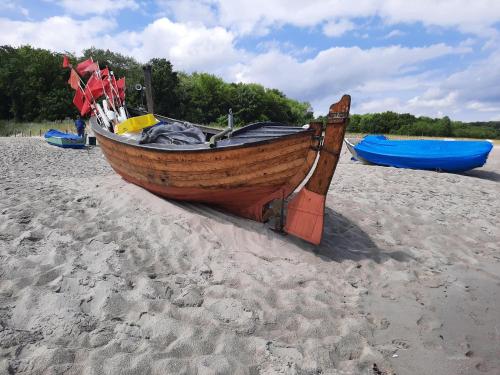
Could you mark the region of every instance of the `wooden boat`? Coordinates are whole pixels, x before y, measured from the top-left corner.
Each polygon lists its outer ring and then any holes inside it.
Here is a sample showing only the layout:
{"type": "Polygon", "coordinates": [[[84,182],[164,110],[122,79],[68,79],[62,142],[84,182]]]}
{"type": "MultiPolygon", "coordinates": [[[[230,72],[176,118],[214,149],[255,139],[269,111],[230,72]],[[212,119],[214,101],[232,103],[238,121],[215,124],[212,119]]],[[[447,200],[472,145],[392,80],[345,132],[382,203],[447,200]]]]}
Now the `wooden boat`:
{"type": "MultiPolygon", "coordinates": [[[[350,108],[350,96],[344,95],[340,101],[330,107],[327,125],[313,121],[307,128],[266,122],[248,125],[232,132],[229,138],[222,138],[213,149],[208,144],[184,145],[142,144],[110,132],[98,125],[96,121],[91,121],[91,126],[106,158],[114,170],[126,180],[168,199],[199,202],[213,205],[240,216],[261,222],[274,218],[279,224],[279,229],[319,245],[322,236],[325,199],[340,153],[350,108]],[[314,171],[307,182],[296,195],[290,196],[307,178],[315,165],[314,171]]],[[[200,127],[208,136],[212,135],[206,128],[200,127]]]]}
{"type": "Polygon", "coordinates": [[[63,148],[85,148],[85,137],[80,137],[74,134],[70,134],[58,131],[58,130],[51,129],[45,133],[44,136],[46,140],[49,144],[63,148]]]}

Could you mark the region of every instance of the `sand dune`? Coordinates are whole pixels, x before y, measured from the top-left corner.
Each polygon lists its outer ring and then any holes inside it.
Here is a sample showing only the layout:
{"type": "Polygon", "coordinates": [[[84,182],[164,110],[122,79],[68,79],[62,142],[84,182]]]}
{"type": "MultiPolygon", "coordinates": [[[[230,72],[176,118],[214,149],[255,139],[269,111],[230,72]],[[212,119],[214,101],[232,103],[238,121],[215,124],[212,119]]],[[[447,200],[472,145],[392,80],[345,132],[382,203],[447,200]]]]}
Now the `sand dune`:
{"type": "Polygon", "coordinates": [[[63,150],[47,145],[40,138],[0,139],[0,374],[437,374],[500,374],[500,149],[495,148],[486,167],[460,175],[367,166],[352,162],[344,151],[328,196],[325,238],[318,248],[268,229],[265,225],[238,218],[202,205],[166,201],[122,180],[108,165],[98,147],[87,150],[63,150]]]}

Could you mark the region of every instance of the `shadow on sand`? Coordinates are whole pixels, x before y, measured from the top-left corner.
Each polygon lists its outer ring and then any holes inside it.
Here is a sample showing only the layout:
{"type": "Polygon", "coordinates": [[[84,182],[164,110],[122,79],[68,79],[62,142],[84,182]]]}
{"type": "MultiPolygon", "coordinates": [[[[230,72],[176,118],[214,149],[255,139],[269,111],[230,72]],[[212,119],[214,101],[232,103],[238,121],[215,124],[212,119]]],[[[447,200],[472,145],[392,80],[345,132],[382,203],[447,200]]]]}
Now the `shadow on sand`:
{"type": "Polygon", "coordinates": [[[211,219],[225,225],[230,224],[248,231],[280,238],[304,250],[315,254],[325,261],[341,262],[345,260],[359,261],[363,259],[368,259],[378,263],[392,259],[403,263],[414,258],[403,251],[387,251],[378,247],[372,240],[369,235],[356,224],[341,214],[327,207],[325,211],[325,222],[323,238],[320,246],[315,246],[293,236],[274,232],[269,225],[256,222],[239,217],[233,215],[202,204],[173,201],[168,202],[188,211],[211,219]]]}
{"type": "Polygon", "coordinates": [[[322,243],[318,246],[314,247],[314,252],[319,256],[326,260],[340,262],[347,260],[359,261],[365,259],[369,259],[377,263],[381,263],[391,259],[401,262],[405,262],[414,258],[403,251],[389,251],[379,248],[365,231],[356,224],[346,217],[326,206],[325,215],[325,222],[322,243]]]}
{"type": "Polygon", "coordinates": [[[472,177],[498,182],[500,181],[500,174],[497,173],[493,171],[479,170],[473,170],[466,172],[462,173],[462,175],[472,177]]]}

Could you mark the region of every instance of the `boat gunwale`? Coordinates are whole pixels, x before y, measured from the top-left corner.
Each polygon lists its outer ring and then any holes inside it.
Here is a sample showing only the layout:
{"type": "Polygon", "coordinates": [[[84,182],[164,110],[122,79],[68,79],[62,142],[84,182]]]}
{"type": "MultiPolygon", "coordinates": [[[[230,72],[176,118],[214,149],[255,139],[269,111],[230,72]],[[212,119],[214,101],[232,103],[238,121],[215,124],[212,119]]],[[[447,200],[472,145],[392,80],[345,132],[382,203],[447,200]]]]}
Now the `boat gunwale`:
{"type": "MultiPolygon", "coordinates": [[[[96,121],[92,119],[90,121],[92,130],[100,136],[104,137],[108,140],[116,142],[124,146],[130,146],[151,151],[155,151],[169,153],[191,153],[206,152],[213,153],[252,147],[270,144],[287,139],[291,139],[301,137],[308,135],[311,140],[315,132],[313,128],[305,129],[301,131],[294,133],[279,136],[268,139],[237,144],[222,145],[212,148],[206,143],[191,146],[200,146],[191,148],[185,145],[155,144],[140,144],[136,141],[129,140],[108,131],[104,129],[94,122],[96,121]]],[[[250,124],[242,128],[238,129],[238,131],[248,126],[249,127],[256,125],[254,124],[250,124]]]]}

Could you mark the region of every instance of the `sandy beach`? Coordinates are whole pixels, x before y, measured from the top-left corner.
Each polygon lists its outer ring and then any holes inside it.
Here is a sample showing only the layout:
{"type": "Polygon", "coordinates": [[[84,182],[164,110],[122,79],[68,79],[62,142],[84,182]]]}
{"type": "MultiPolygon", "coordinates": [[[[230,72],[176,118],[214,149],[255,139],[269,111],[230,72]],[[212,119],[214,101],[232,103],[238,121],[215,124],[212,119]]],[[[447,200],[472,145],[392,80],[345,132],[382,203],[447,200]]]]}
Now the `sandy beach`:
{"type": "Polygon", "coordinates": [[[351,161],[345,148],[328,194],[325,232],[321,246],[315,247],[295,238],[274,233],[266,225],[242,219],[202,205],[167,201],[121,179],[109,166],[98,147],[82,150],[65,150],[50,146],[40,138],[0,138],[0,374],[370,374],[442,374],[449,375],[500,374],[500,148],[496,145],[484,167],[461,175],[368,166],[351,161]]]}

